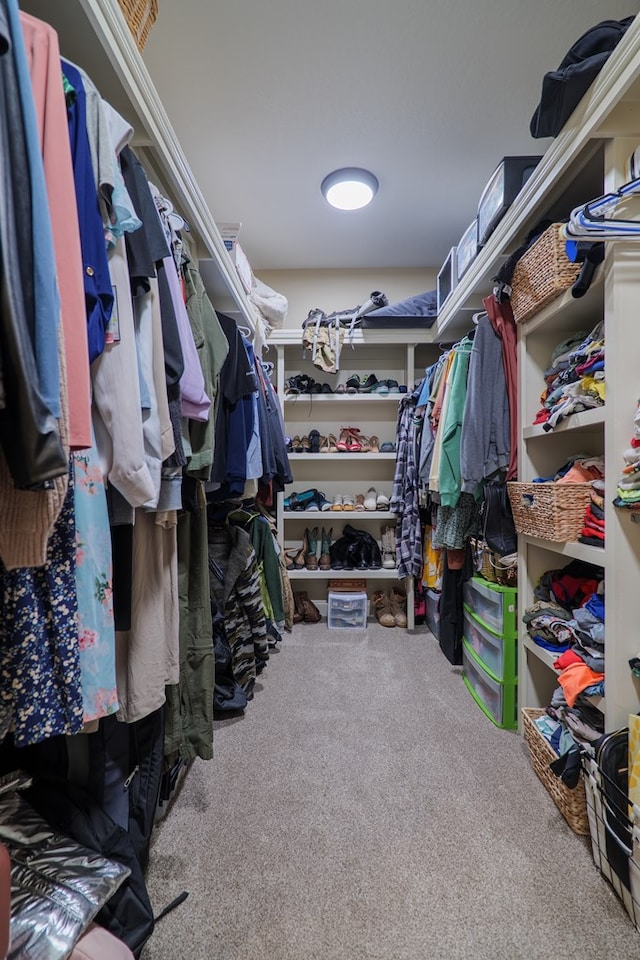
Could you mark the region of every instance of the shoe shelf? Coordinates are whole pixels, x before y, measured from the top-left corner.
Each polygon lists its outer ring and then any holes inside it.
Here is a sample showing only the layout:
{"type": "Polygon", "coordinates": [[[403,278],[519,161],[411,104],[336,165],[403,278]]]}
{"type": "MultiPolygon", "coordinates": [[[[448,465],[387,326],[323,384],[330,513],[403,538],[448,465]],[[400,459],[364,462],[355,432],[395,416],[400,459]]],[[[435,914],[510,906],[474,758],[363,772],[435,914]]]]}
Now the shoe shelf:
{"type": "Polygon", "coordinates": [[[364,580],[377,579],[398,580],[397,569],[383,569],[373,570],[360,570],[356,569],[344,570],[323,570],[291,569],[288,571],[290,579],[322,580],[333,579],[360,579],[364,580]]]}
{"type": "MultiPolygon", "coordinates": [[[[284,329],[271,333],[269,340],[278,355],[274,374],[287,436],[301,438],[316,429],[322,437],[335,436],[339,441],[342,432],[353,428],[366,438],[374,436],[380,445],[396,441],[398,406],[405,394],[392,386],[389,392],[335,393],[336,387],[345,386],[350,378],[358,378],[362,385],[374,375],[378,381],[391,381],[410,390],[439,353],[429,330],[356,330],[352,342],[345,336],[338,374],[323,373],[312,364],[310,354],[302,350],[301,329],[284,329]],[[287,386],[294,377],[311,378],[317,383],[326,384],[335,392],[287,394],[287,386]]],[[[325,529],[333,543],[340,538],[347,523],[370,533],[382,549],[382,541],[386,526],[395,526],[396,518],[390,511],[284,510],[284,497],[312,488],[319,489],[330,502],[335,497],[365,495],[372,488],[387,498],[391,497],[396,459],[396,452],[370,452],[340,451],[329,453],[289,453],[293,481],[277,501],[277,525],[281,547],[289,552],[299,547],[307,528],[318,527],[318,538],[325,529]]],[[[304,581],[310,598],[323,611],[327,596],[327,582],[331,579],[372,581],[367,590],[370,601],[375,588],[386,590],[399,581],[396,569],[385,567],[375,570],[289,570],[293,583],[304,581]]],[[[414,628],[413,581],[405,582],[408,628],[414,628]]]]}
{"type": "Polygon", "coordinates": [[[333,520],[344,520],[356,524],[367,521],[372,522],[376,521],[391,524],[396,522],[396,516],[388,511],[381,511],[329,510],[325,511],[313,510],[283,510],[283,516],[285,520],[322,520],[325,525],[331,525],[333,520]]]}
{"type": "Polygon", "coordinates": [[[284,396],[284,403],[301,405],[311,408],[317,403],[345,404],[362,404],[391,402],[397,404],[405,394],[395,392],[387,394],[380,394],[376,393],[366,394],[332,394],[306,393],[284,396]]]}
{"type": "Polygon", "coordinates": [[[391,453],[370,453],[339,452],[335,453],[322,453],[318,454],[304,453],[290,453],[288,457],[290,461],[295,460],[327,462],[339,460],[346,461],[359,461],[372,460],[377,462],[386,460],[395,462],[396,456],[395,452],[391,453]]]}

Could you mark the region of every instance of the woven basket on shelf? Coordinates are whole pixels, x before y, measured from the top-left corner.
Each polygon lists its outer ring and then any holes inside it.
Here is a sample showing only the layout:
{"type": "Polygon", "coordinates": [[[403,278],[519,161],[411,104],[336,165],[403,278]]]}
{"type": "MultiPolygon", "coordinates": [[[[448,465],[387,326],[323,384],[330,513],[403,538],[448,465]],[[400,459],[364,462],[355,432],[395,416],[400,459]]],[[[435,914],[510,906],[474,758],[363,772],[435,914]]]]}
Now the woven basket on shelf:
{"type": "Polygon", "coordinates": [[[561,542],[576,541],[579,537],[583,528],[586,510],[590,500],[591,483],[563,483],[551,482],[529,483],[511,481],[507,485],[516,531],[521,534],[526,534],[549,540],[561,542]]]}
{"type": "Polygon", "coordinates": [[[151,29],[157,18],[158,12],[158,0],[117,0],[140,52],[144,49],[151,29]]]}
{"type": "Polygon", "coordinates": [[[553,224],[538,239],[521,258],[516,265],[512,279],[511,307],[516,322],[521,323],[529,319],[573,284],[580,270],[580,264],[570,262],[565,253],[565,241],[561,234],[563,224],[553,224]]]}
{"type": "Polygon", "coordinates": [[[584,781],[582,771],[577,786],[573,789],[568,788],[550,769],[549,764],[558,757],[550,744],[539,731],[534,721],[546,711],[535,708],[523,708],[521,712],[523,723],[524,736],[528,746],[533,769],[572,830],[581,837],[590,835],[587,811],[584,781]]]}

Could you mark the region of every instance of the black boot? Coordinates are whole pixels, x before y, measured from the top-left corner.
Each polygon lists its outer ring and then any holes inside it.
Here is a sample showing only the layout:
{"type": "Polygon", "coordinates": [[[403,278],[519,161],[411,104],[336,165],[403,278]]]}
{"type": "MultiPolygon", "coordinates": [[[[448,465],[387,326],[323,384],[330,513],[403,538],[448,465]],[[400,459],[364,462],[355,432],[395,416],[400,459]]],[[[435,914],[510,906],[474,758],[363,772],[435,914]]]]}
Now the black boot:
{"type": "Polygon", "coordinates": [[[381,552],[378,544],[374,537],[368,533],[365,533],[365,539],[369,548],[369,569],[374,570],[381,569],[382,565],[381,552]]]}

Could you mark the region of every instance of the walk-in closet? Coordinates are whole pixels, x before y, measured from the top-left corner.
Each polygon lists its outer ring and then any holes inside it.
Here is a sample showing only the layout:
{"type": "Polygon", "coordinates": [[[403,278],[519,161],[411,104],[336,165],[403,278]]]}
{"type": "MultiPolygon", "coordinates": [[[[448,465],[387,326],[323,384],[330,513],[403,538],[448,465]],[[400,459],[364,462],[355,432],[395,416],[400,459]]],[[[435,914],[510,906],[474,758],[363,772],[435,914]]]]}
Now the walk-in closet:
{"type": "Polygon", "coordinates": [[[0,488],[0,957],[9,960],[452,960],[541,960],[550,956],[640,959],[640,645],[634,604],[640,572],[640,360],[634,326],[640,289],[640,23],[637,0],[456,3],[428,9],[409,1],[203,4],[197,0],[0,0],[0,488]]]}

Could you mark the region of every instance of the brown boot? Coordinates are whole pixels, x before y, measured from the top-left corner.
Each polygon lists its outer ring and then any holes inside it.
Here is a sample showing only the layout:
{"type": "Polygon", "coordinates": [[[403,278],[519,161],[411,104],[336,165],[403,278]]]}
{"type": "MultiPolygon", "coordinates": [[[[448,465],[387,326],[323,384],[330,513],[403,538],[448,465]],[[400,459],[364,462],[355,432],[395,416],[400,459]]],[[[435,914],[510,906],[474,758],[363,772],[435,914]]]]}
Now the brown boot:
{"type": "Polygon", "coordinates": [[[295,592],[293,593],[294,600],[294,610],[292,619],[294,624],[304,622],[304,609],[300,594],[301,593],[295,592]]]}
{"type": "Polygon", "coordinates": [[[392,587],[390,594],[391,611],[394,617],[395,626],[406,628],[408,624],[407,613],[407,597],[404,589],[397,587],[392,587]]]}
{"type": "Polygon", "coordinates": [[[304,614],[304,622],[309,623],[318,623],[321,619],[321,615],[317,606],[310,600],[306,591],[299,592],[299,595],[301,604],[304,614]]]}
{"type": "Polygon", "coordinates": [[[396,627],[396,622],[395,617],[392,611],[392,605],[391,598],[383,590],[378,590],[373,593],[372,600],[372,604],[376,618],[380,624],[386,627],[396,627]]]}

